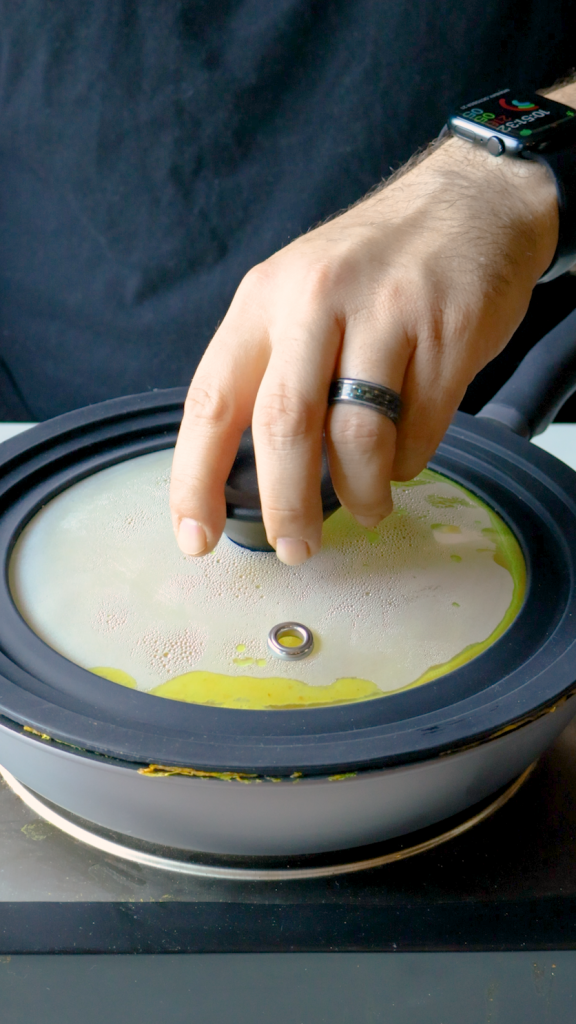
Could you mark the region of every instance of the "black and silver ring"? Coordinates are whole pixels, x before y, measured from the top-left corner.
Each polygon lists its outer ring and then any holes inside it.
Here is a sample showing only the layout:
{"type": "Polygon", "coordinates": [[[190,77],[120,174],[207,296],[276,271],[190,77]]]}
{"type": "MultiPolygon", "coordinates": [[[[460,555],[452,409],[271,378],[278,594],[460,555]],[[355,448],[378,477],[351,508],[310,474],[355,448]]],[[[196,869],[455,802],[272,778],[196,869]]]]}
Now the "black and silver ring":
{"type": "Polygon", "coordinates": [[[329,394],[329,405],[337,403],[352,403],[372,408],[388,418],[396,425],[400,417],[402,404],[400,395],[392,389],[385,386],[358,379],[348,378],[339,378],[331,383],[329,394]]]}

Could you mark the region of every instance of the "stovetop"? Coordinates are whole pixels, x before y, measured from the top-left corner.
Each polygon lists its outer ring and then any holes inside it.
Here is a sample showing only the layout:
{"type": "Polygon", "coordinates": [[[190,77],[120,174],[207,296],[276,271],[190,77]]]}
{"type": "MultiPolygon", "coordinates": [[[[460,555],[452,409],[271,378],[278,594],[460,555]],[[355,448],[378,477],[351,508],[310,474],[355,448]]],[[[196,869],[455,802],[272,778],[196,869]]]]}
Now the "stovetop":
{"type": "Polygon", "coordinates": [[[0,954],[35,952],[201,952],[576,949],[576,721],[567,728],[516,795],[492,817],[469,832],[432,851],[381,868],[335,878],[279,882],[237,882],[191,877],[131,863],[85,846],[35,815],[2,783],[0,790],[0,954]]]}
{"type": "MultiPolygon", "coordinates": [[[[20,953],[129,953],[394,951],[576,949],[576,719],[543,757],[521,790],[495,815],[462,836],[417,857],[356,874],[307,881],[239,882],[192,877],[131,863],[83,845],[35,815],[0,780],[0,957],[20,953]]],[[[550,427],[538,442],[576,468],[576,424],[550,427]]],[[[0,440],[16,431],[0,424],[0,440]]]]}

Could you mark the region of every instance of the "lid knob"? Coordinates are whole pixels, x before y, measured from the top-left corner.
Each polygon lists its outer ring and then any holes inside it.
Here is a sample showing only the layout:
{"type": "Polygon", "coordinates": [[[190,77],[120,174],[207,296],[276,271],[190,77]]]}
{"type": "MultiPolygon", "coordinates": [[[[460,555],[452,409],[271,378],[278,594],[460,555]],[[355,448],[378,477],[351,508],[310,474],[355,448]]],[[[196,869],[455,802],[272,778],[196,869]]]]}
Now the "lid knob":
{"type": "MultiPolygon", "coordinates": [[[[255,551],[272,551],[273,549],[268,542],[262,519],[262,513],[257,478],[254,449],[251,429],[247,429],[242,436],[237,454],[225,487],[227,514],[225,532],[229,539],[242,546],[255,551]]],[[[321,493],[324,520],[340,508],[340,503],[332,486],[325,449],[323,448],[322,460],[321,493]]]]}

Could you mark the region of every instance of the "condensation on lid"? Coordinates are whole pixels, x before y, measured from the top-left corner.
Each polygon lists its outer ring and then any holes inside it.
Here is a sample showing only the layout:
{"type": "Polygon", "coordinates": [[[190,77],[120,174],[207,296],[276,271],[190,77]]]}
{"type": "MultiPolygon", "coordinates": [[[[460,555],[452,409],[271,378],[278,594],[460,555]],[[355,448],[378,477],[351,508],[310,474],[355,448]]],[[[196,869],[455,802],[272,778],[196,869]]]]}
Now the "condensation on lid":
{"type": "Polygon", "coordinates": [[[22,616],[42,639],[70,660],[116,682],[163,697],[240,708],[303,707],[370,699],[426,682],[474,657],[502,634],[518,612],[524,596],[525,570],[520,547],[506,524],[473,494],[439,474],[426,471],[412,483],[394,485],[395,511],[375,530],[364,530],[342,509],[324,523],[322,552],[300,567],[285,567],[274,554],[246,551],[224,538],[210,555],[198,560],[181,554],[174,539],[167,505],[172,449],[128,460],[77,483],[48,503],[25,528],[14,550],[10,572],[12,593],[22,616]],[[272,626],[287,621],[307,624],[314,636],[314,648],[308,658],[294,662],[274,658],[266,642],[272,626]]]}

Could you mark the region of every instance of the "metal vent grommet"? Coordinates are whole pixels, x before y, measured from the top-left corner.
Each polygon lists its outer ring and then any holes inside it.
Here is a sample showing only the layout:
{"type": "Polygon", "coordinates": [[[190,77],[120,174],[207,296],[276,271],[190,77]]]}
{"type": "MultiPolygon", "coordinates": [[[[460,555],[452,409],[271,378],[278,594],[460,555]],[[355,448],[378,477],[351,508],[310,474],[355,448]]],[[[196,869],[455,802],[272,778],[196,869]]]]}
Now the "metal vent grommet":
{"type": "Polygon", "coordinates": [[[268,645],[274,656],[287,660],[298,660],[309,656],[314,646],[314,639],[311,630],[303,624],[295,622],[283,622],[273,626],[268,635],[268,645]],[[293,638],[300,641],[289,646],[283,644],[282,639],[293,638]]]}

